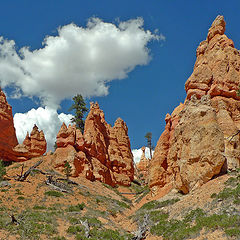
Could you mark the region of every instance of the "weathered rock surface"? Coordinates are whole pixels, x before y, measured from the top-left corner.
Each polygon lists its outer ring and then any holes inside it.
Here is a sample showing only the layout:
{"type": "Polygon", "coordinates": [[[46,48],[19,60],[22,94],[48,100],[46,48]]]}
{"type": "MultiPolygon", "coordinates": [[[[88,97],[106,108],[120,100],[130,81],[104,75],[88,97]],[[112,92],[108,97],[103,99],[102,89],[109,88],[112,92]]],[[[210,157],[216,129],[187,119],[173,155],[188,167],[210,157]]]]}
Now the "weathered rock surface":
{"type": "Polygon", "coordinates": [[[130,185],[134,175],[133,157],[128,136],[128,130],[125,123],[122,119],[118,118],[112,128],[105,120],[104,114],[97,103],[91,103],[90,110],[85,122],[84,134],[74,126],[69,125],[69,127],[63,124],[57,136],[57,148],[54,154],[54,164],[56,168],[63,170],[65,162],[68,161],[72,168],[72,176],[76,177],[81,174],[90,180],[98,180],[113,186],[117,184],[124,185],[130,185]]]}
{"type": "Polygon", "coordinates": [[[142,148],[141,147],[142,153],[139,163],[136,165],[139,176],[143,182],[144,181],[146,184],[148,180],[149,169],[150,159],[146,157],[145,152],[146,147],[144,146],[142,148]]]}
{"type": "Polygon", "coordinates": [[[240,141],[239,134],[232,137],[240,128],[240,97],[236,95],[240,84],[240,54],[238,50],[234,48],[233,42],[224,35],[226,25],[223,16],[218,16],[213,23],[208,32],[207,40],[200,43],[196,53],[197,57],[193,72],[186,82],[185,87],[187,94],[186,101],[175,109],[171,116],[167,113],[166,120],[166,127],[157,144],[149,172],[149,177],[150,187],[155,188],[162,187],[171,182],[178,189],[186,193],[209,180],[227,169],[233,169],[240,166],[240,141]]]}
{"type": "Polygon", "coordinates": [[[8,103],[6,99],[6,97],[2,90],[0,88],[0,159],[9,160],[16,158],[12,149],[14,147],[18,144],[18,142],[16,136],[14,125],[13,123],[12,108],[8,103]]]}
{"type": "Polygon", "coordinates": [[[44,135],[42,131],[39,132],[37,126],[34,127],[29,137],[28,133],[22,145],[18,143],[14,126],[12,112],[12,107],[8,103],[5,95],[0,88],[0,159],[3,159],[5,161],[25,161],[31,158],[40,156],[45,153],[47,144],[44,135]]]}
{"type": "Polygon", "coordinates": [[[35,124],[32,131],[29,136],[29,133],[28,132],[22,144],[19,144],[13,148],[13,150],[17,159],[16,161],[25,161],[30,159],[34,157],[38,157],[42,155],[46,152],[47,146],[47,144],[43,131],[39,131],[37,126],[35,124]]]}

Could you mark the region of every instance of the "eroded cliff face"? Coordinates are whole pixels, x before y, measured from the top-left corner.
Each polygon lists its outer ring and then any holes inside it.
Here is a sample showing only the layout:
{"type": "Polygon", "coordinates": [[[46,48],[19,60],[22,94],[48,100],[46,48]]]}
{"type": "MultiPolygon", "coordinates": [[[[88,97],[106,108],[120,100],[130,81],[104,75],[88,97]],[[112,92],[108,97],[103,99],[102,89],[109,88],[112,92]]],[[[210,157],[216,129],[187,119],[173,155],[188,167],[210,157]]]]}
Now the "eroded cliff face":
{"type": "Polygon", "coordinates": [[[6,97],[2,90],[0,88],[0,159],[9,160],[10,160],[16,157],[15,156],[12,148],[16,146],[18,143],[16,136],[14,125],[13,123],[12,108],[8,103],[6,99],[6,97]]]}
{"type": "Polygon", "coordinates": [[[186,193],[208,181],[213,177],[229,169],[233,169],[240,166],[240,141],[239,134],[234,135],[240,128],[240,99],[237,93],[240,83],[240,54],[238,50],[234,48],[233,41],[227,38],[225,34],[225,22],[223,16],[218,16],[213,23],[208,32],[207,39],[200,43],[196,53],[197,57],[193,72],[186,82],[185,87],[187,95],[185,103],[177,107],[171,115],[167,114],[166,119],[166,127],[157,144],[153,158],[151,162],[149,177],[150,187],[155,190],[169,184],[186,193]]]}
{"type": "Polygon", "coordinates": [[[42,131],[39,132],[37,126],[34,126],[30,136],[27,134],[26,138],[22,144],[18,144],[18,143],[14,126],[12,112],[12,107],[8,103],[5,95],[0,88],[0,159],[7,161],[25,161],[31,159],[31,158],[40,156],[45,153],[47,144],[44,135],[42,131]]]}
{"type": "Polygon", "coordinates": [[[90,110],[85,122],[84,134],[82,134],[79,129],[76,129],[75,125],[67,127],[64,123],[57,136],[57,148],[54,154],[54,159],[53,163],[56,168],[62,171],[67,160],[72,168],[72,176],[84,175],[88,179],[93,181],[98,180],[114,187],[116,184],[129,186],[134,176],[133,157],[130,145],[126,123],[121,119],[117,119],[113,127],[110,126],[105,120],[104,114],[97,103],[91,103],[90,110]]]}

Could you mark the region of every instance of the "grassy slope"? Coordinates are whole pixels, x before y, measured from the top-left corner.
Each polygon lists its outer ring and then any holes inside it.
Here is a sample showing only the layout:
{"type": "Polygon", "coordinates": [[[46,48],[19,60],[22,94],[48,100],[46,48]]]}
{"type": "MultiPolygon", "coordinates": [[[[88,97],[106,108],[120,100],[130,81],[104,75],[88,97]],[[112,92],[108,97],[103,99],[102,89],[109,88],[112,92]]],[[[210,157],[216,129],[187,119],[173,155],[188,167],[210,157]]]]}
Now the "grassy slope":
{"type": "MultiPolygon", "coordinates": [[[[133,229],[126,227],[134,223],[134,230],[143,220],[144,216],[148,216],[149,233],[147,239],[155,236],[160,239],[166,239],[177,240],[198,238],[201,234],[206,236],[216,230],[220,230],[222,234],[222,239],[240,239],[240,232],[239,228],[240,222],[240,171],[229,174],[229,178],[224,187],[220,188],[217,179],[213,180],[211,184],[191,194],[184,196],[178,193],[172,193],[160,199],[142,204],[146,197],[142,200],[143,196],[149,193],[147,187],[143,188],[133,184],[130,188],[112,188],[104,184],[97,182],[92,182],[82,179],[74,179],[82,185],[76,186],[69,186],[73,193],[62,193],[54,190],[44,184],[45,177],[37,172],[33,173],[29,178],[29,182],[17,182],[12,180],[7,181],[12,185],[0,187],[0,239],[9,239],[13,236],[18,239],[86,239],[85,234],[86,230],[81,223],[87,219],[90,227],[90,239],[132,239],[133,235],[133,229]],[[140,193],[137,197],[130,200],[122,196],[119,192],[136,192],[140,193]],[[9,215],[14,215],[19,223],[12,224],[9,215]],[[139,209],[132,214],[131,209],[139,209]],[[214,190],[208,191],[209,186],[214,190]],[[211,197],[206,197],[209,193],[211,197]],[[126,213],[131,212],[131,216],[126,213]],[[216,190],[221,189],[220,193],[216,190]],[[122,224],[125,224],[124,229],[122,224]]],[[[17,173],[21,170],[21,165],[16,163],[8,167],[8,174],[13,175],[17,173]]],[[[45,171],[50,171],[48,162],[40,168],[45,171]]],[[[27,163],[31,165],[34,163],[27,163]]]]}

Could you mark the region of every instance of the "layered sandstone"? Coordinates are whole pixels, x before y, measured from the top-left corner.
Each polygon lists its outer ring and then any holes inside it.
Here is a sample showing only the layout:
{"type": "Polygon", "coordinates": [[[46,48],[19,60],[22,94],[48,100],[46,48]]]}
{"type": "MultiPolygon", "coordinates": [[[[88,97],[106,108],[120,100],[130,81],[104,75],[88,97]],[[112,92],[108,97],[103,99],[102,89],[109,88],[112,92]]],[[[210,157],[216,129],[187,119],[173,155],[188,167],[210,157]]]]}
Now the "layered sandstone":
{"type": "Polygon", "coordinates": [[[200,43],[196,53],[197,57],[193,72],[186,82],[185,87],[187,94],[186,101],[174,110],[171,116],[167,113],[166,120],[166,127],[157,144],[151,165],[149,174],[150,188],[158,188],[170,183],[185,193],[206,182],[215,176],[229,169],[233,169],[240,166],[240,143],[239,134],[235,135],[240,127],[240,99],[237,93],[240,83],[240,54],[238,50],[234,48],[233,41],[227,38],[225,34],[225,22],[223,16],[218,16],[213,23],[208,32],[207,39],[200,43]]]}
{"type": "Polygon", "coordinates": [[[56,168],[63,170],[65,162],[68,161],[72,168],[72,176],[84,175],[88,180],[98,180],[113,186],[117,184],[124,185],[129,185],[133,179],[134,172],[133,163],[133,158],[130,146],[127,127],[125,123],[122,119],[118,118],[112,128],[105,120],[104,114],[97,103],[91,103],[90,110],[85,122],[85,126],[83,135],[81,132],[75,125],[67,127],[64,122],[57,136],[57,148],[54,154],[54,164],[56,168]]]}
{"type": "Polygon", "coordinates": [[[43,131],[38,131],[37,126],[34,126],[29,137],[28,133],[22,145],[18,143],[14,126],[12,112],[12,107],[8,103],[5,95],[1,89],[0,90],[0,147],[0,159],[7,161],[25,161],[31,158],[35,157],[40,156],[45,153],[46,149],[46,142],[43,131]]]}

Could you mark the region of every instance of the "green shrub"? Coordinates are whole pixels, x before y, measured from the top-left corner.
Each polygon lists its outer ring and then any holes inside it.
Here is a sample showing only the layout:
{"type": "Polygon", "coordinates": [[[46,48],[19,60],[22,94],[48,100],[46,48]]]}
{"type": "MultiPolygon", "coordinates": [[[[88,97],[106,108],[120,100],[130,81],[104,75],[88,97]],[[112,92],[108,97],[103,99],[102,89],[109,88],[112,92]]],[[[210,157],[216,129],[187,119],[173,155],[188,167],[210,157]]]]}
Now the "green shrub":
{"type": "Polygon", "coordinates": [[[35,210],[43,210],[48,209],[44,206],[36,205],[32,208],[35,210]]]}
{"type": "Polygon", "coordinates": [[[49,196],[60,197],[64,196],[61,192],[55,191],[48,191],[44,193],[45,195],[49,196]]]}
{"type": "Polygon", "coordinates": [[[73,205],[69,206],[66,210],[68,212],[78,212],[84,209],[85,205],[84,203],[80,203],[82,204],[78,204],[74,206],[73,205]]]}
{"type": "Polygon", "coordinates": [[[84,233],[84,231],[85,231],[83,226],[81,225],[76,225],[74,226],[70,226],[67,230],[68,233],[75,234],[80,233],[84,233]]]}
{"type": "Polygon", "coordinates": [[[20,196],[16,199],[21,200],[23,200],[26,199],[22,196],[20,196]]]}
{"type": "Polygon", "coordinates": [[[234,237],[235,236],[239,236],[240,238],[240,229],[237,227],[235,228],[226,229],[225,232],[228,236],[234,237]]]}
{"type": "Polygon", "coordinates": [[[98,218],[90,217],[84,217],[80,219],[83,221],[87,220],[90,227],[95,227],[99,228],[102,227],[102,222],[97,219],[98,218]]]}
{"type": "Polygon", "coordinates": [[[155,201],[151,201],[143,205],[140,209],[145,210],[157,209],[160,208],[171,205],[175,203],[181,199],[175,198],[177,199],[174,199],[166,200],[161,202],[154,200],[155,201]]]}
{"type": "Polygon", "coordinates": [[[4,176],[6,173],[6,169],[3,161],[1,159],[0,161],[0,181],[2,181],[4,176]]]}
{"type": "Polygon", "coordinates": [[[90,233],[91,239],[95,239],[110,240],[125,240],[125,237],[124,236],[120,236],[119,232],[115,230],[116,231],[109,229],[105,229],[99,230],[99,228],[94,228],[90,230],[90,233]]]}
{"type": "Polygon", "coordinates": [[[240,235],[239,224],[240,226],[240,216],[235,215],[233,216],[228,216],[227,214],[223,214],[219,215],[215,214],[208,216],[206,214],[203,210],[198,208],[198,209],[193,210],[188,214],[185,217],[182,221],[173,219],[169,220],[167,215],[162,214],[155,211],[150,212],[150,220],[154,222],[151,227],[150,230],[153,235],[163,236],[164,239],[175,240],[180,240],[185,239],[190,237],[194,237],[204,228],[211,230],[219,229],[223,229],[227,235],[234,237],[239,237],[240,235]]]}

